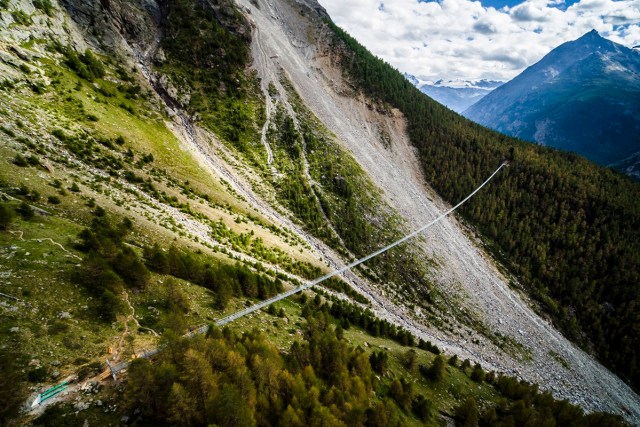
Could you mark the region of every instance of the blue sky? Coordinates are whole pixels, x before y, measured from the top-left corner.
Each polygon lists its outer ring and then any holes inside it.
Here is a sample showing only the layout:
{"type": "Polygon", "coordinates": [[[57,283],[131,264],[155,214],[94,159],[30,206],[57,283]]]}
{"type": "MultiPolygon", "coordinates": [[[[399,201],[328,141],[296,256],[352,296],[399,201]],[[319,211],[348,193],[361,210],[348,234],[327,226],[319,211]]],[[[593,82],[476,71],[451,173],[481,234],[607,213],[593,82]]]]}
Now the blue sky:
{"type": "MultiPolygon", "coordinates": [[[[521,0],[520,1],[512,0],[514,1],[504,0],[485,0],[479,2],[485,7],[493,7],[497,9],[499,9],[505,6],[513,7],[514,6],[522,2],[521,0]]],[[[436,0],[417,0],[420,2],[434,1],[436,0]]]]}
{"type": "MultiPolygon", "coordinates": [[[[485,0],[479,2],[485,7],[493,7],[497,9],[500,9],[506,6],[511,8],[519,4],[523,3],[523,1],[509,0],[485,0]]],[[[554,6],[560,9],[565,9],[578,1],[568,0],[561,4],[554,6]]]]}
{"type": "Polygon", "coordinates": [[[516,1],[512,1],[504,0],[506,1],[496,0],[484,0],[486,1],[481,1],[481,4],[486,7],[493,7],[497,9],[499,9],[505,6],[513,7],[514,6],[520,3],[516,1]]]}
{"type": "Polygon", "coordinates": [[[479,0],[319,0],[336,22],[373,52],[400,70],[414,75],[423,80],[454,79],[476,80],[481,79],[509,80],[540,59],[551,50],[566,41],[573,40],[594,29],[604,37],[630,47],[640,44],[640,0],[479,0]]]}

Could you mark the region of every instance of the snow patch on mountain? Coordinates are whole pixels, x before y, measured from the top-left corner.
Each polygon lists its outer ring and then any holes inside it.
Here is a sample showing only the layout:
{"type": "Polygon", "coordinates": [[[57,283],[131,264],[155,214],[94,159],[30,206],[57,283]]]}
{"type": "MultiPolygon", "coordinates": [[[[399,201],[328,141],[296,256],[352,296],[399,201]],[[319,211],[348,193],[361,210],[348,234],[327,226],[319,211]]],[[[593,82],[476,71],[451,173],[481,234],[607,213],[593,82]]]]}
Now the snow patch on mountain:
{"type": "Polygon", "coordinates": [[[496,88],[504,83],[500,81],[482,79],[480,80],[469,80],[455,79],[451,80],[439,79],[435,81],[420,78],[405,72],[404,77],[421,91],[438,102],[459,113],[460,113],[482,98],[496,88]]]}

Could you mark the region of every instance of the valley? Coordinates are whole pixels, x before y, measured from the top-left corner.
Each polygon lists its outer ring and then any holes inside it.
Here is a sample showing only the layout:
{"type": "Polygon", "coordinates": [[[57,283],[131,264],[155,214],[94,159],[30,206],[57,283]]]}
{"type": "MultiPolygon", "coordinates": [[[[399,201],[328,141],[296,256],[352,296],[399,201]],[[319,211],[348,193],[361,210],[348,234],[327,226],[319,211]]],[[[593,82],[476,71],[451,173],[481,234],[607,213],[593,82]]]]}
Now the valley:
{"type": "MultiPolygon", "coordinates": [[[[362,91],[341,70],[341,49],[322,9],[315,1],[239,1],[237,11],[230,2],[213,2],[199,24],[238,43],[249,43],[245,59],[233,59],[244,66],[219,71],[230,52],[211,47],[219,59],[195,57],[193,68],[179,66],[178,56],[193,54],[188,48],[176,53],[166,39],[178,40],[189,32],[168,22],[179,7],[190,8],[189,3],[139,5],[135,2],[114,2],[107,8],[87,2],[62,1],[47,15],[25,0],[11,0],[10,9],[28,11],[32,24],[26,25],[2,9],[1,48],[2,199],[17,213],[24,202],[38,209],[34,216],[19,213],[1,235],[1,292],[19,299],[2,301],[2,342],[19,348],[22,372],[47,372],[36,384],[71,375],[81,367],[98,374],[102,359],[120,362],[158,343],[158,331],[170,328],[176,301],[189,301],[183,319],[172,321],[183,329],[209,323],[280,291],[290,289],[359,258],[430,222],[459,200],[444,201],[428,183],[421,154],[410,139],[411,120],[401,110],[362,91]],[[86,230],[109,230],[122,222],[125,229],[109,251],[142,260],[150,271],[144,285],[131,285],[117,262],[108,267],[123,277],[111,304],[73,274],[89,272],[86,230]],[[183,266],[159,267],[149,260],[160,253],[181,260],[183,266]],[[227,290],[221,284],[226,274],[239,280],[227,290]],[[219,278],[207,283],[206,274],[219,266],[219,278]],[[82,67],[96,68],[93,78],[81,77],[82,67]],[[109,23],[99,29],[92,25],[98,19],[109,23]],[[207,92],[216,78],[219,92],[207,92]],[[103,309],[109,305],[114,311],[112,318],[103,309]]],[[[631,423],[640,422],[640,399],[630,387],[559,333],[506,264],[495,260],[492,246],[464,216],[446,218],[421,237],[350,272],[315,293],[319,301],[346,300],[451,355],[530,382],[589,411],[604,411],[622,415],[631,423]]],[[[241,331],[260,328],[281,352],[303,333],[307,293],[278,305],[286,308],[286,318],[261,312],[237,323],[241,331]]],[[[389,338],[362,336],[368,328],[346,331],[349,343],[389,350],[399,373],[404,349],[389,338]]],[[[460,391],[443,391],[430,397],[448,417],[463,399],[460,391]]],[[[419,359],[431,364],[437,354],[420,348],[419,359]]],[[[432,393],[428,381],[416,375],[421,393],[432,393]]],[[[485,178],[465,182],[465,195],[485,178]]],[[[491,403],[494,391],[484,388],[479,393],[491,403]]],[[[241,340],[227,335],[229,347],[241,340]]],[[[208,48],[206,37],[194,41],[208,48]]]]}
{"type": "MultiPolygon", "coordinates": [[[[437,266],[434,281],[444,298],[456,301],[456,305],[444,303],[448,310],[443,313],[453,325],[448,331],[431,327],[406,307],[385,300],[384,307],[392,314],[376,313],[384,318],[401,319],[402,325],[422,334],[449,352],[479,360],[484,365],[516,374],[561,393],[561,397],[599,406],[596,402],[587,403],[594,396],[610,396],[613,402],[625,394],[625,386],[619,383],[590,357],[572,345],[534,312],[521,296],[510,287],[508,281],[482,251],[480,242],[467,237],[470,233],[457,221],[447,219],[425,236],[420,248],[427,257],[435,259],[437,266]],[[473,331],[474,320],[493,334],[497,332],[520,344],[524,354],[509,355],[477,331],[473,331]],[[460,330],[465,332],[451,334],[452,330],[460,330]],[[569,370],[558,359],[569,365],[569,370]]],[[[368,106],[373,101],[351,97],[347,85],[340,85],[341,75],[320,47],[313,47],[305,37],[313,28],[289,25],[300,12],[286,3],[274,1],[259,9],[246,4],[258,29],[254,43],[272,48],[260,54],[261,58],[278,58],[269,65],[283,68],[296,86],[305,102],[329,129],[333,131],[384,192],[387,200],[407,222],[409,229],[415,229],[437,216],[446,206],[425,183],[416,154],[406,135],[405,122],[398,111],[393,111],[391,120],[368,106]],[[380,136],[380,127],[388,129],[392,142],[390,147],[386,147],[380,136]]],[[[261,68],[267,65],[254,58],[254,64],[261,68]]],[[[636,407],[633,398],[622,405],[636,407]]]]}

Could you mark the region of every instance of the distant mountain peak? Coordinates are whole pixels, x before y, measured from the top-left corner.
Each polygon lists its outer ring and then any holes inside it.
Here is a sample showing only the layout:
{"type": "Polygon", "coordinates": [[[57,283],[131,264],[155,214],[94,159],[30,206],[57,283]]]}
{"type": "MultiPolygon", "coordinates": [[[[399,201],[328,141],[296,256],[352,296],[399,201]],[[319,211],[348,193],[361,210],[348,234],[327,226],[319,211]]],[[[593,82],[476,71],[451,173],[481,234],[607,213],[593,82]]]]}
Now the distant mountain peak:
{"type": "Polygon", "coordinates": [[[640,142],[637,137],[640,129],[640,56],[636,51],[602,37],[596,30],[591,30],[578,39],[564,43],[551,51],[546,56],[513,79],[477,102],[464,112],[465,116],[481,124],[516,137],[561,149],[576,152],[602,165],[609,165],[631,157],[640,151],[640,142]]]}
{"type": "Polygon", "coordinates": [[[593,45],[594,47],[605,46],[615,46],[615,43],[603,37],[594,29],[586,33],[582,36],[574,41],[568,43],[576,43],[588,45],[593,45]]]}
{"type": "Polygon", "coordinates": [[[419,85],[420,82],[415,76],[405,72],[403,75],[405,78],[415,86],[419,85]]]}
{"type": "Polygon", "coordinates": [[[483,79],[481,80],[466,80],[456,79],[448,80],[440,79],[434,82],[426,82],[418,86],[421,91],[454,111],[460,113],[504,82],[483,79]]]}
{"type": "Polygon", "coordinates": [[[581,38],[591,37],[592,38],[598,38],[602,39],[602,38],[598,32],[597,30],[593,29],[592,30],[584,34],[581,38]]]}

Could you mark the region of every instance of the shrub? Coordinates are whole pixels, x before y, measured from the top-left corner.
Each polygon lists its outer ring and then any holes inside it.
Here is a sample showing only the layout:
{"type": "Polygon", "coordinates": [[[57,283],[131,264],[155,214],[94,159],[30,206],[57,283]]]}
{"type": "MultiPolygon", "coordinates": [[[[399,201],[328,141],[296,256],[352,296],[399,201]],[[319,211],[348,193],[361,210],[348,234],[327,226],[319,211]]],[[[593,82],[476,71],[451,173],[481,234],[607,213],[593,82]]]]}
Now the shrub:
{"type": "Polygon", "coordinates": [[[18,154],[14,157],[13,162],[14,165],[21,167],[26,167],[30,164],[28,162],[22,155],[18,154]]]}
{"type": "Polygon", "coordinates": [[[476,400],[473,397],[469,397],[455,409],[455,416],[461,423],[460,425],[467,427],[474,427],[478,425],[479,417],[478,408],[476,400]]]}
{"type": "Polygon", "coordinates": [[[417,365],[417,354],[415,350],[413,349],[408,349],[404,354],[402,358],[402,362],[405,368],[409,371],[413,373],[416,371],[417,365]]]}
{"type": "Polygon", "coordinates": [[[54,9],[54,8],[50,0],[33,0],[33,3],[34,7],[44,12],[47,16],[52,16],[54,9]]]}
{"type": "Polygon", "coordinates": [[[103,65],[101,61],[97,58],[93,54],[88,48],[81,57],[82,63],[86,64],[87,68],[91,74],[95,78],[102,78],[105,74],[105,70],[103,65]]]}
{"type": "Polygon", "coordinates": [[[54,136],[61,141],[64,142],[66,141],[68,137],[64,132],[62,129],[56,128],[50,133],[54,136]]]}
{"type": "Polygon", "coordinates": [[[128,286],[142,288],[146,286],[149,276],[149,272],[147,268],[132,249],[125,245],[113,262],[113,267],[116,272],[128,286]]]}
{"type": "Polygon", "coordinates": [[[457,367],[458,362],[458,358],[455,354],[449,358],[448,363],[448,364],[452,366],[457,367]]]}
{"type": "Polygon", "coordinates": [[[25,13],[25,12],[21,10],[18,10],[11,13],[14,21],[18,24],[27,26],[31,25],[32,21],[29,15],[25,13]]]}
{"type": "Polygon", "coordinates": [[[471,364],[469,359],[465,359],[462,364],[461,367],[461,368],[463,371],[471,367],[471,364]]]}
{"type": "Polygon", "coordinates": [[[485,373],[480,364],[476,363],[472,371],[471,375],[471,379],[476,382],[483,382],[485,379],[486,374],[485,373]]]}
{"type": "Polygon", "coordinates": [[[67,47],[62,50],[66,57],[65,64],[81,78],[92,82],[96,78],[102,78],[105,73],[104,67],[99,59],[98,60],[88,48],[83,55],[79,55],[72,47],[67,47]]]}
{"type": "Polygon", "coordinates": [[[14,216],[14,212],[8,204],[4,203],[0,203],[0,230],[6,230],[9,226],[14,216]]]}
{"type": "Polygon", "coordinates": [[[11,137],[16,137],[16,135],[14,131],[10,129],[3,126],[0,126],[0,130],[7,135],[11,137]]]}
{"type": "Polygon", "coordinates": [[[27,374],[27,378],[29,382],[37,383],[44,382],[48,377],[48,372],[46,368],[41,366],[30,370],[27,374]]]}
{"type": "Polygon", "coordinates": [[[16,210],[17,213],[25,220],[29,220],[33,218],[35,214],[35,212],[33,208],[27,203],[23,201],[20,204],[16,210]]]}
{"type": "Polygon", "coordinates": [[[52,324],[48,326],[47,330],[48,334],[52,335],[56,335],[61,333],[66,332],[69,330],[69,325],[63,321],[59,320],[55,320],[52,324]]]}
{"type": "Polygon", "coordinates": [[[74,358],[73,364],[78,366],[79,365],[83,365],[89,362],[90,361],[88,358],[80,356],[75,359],[74,358]]]}
{"type": "Polygon", "coordinates": [[[30,86],[33,92],[37,94],[42,94],[46,92],[46,88],[42,82],[32,82],[30,86]]]}
{"type": "Polygon", "coordinates": [[[427,399],[422,395],[418,395],[416,399],[413,401],[412,406],[413,411],[420,420],[424,422],[431,418],[431,409],[432,405],[431,401],[427,399]]]}
{"type": "Polygon", "coordinates": [[[79,337],[72,333],[70,333],[65,336],[62,341],[66,348],[73,350],[77,350],[82,348],[83,347],[83,343],[81,339],[79,337]]]}
{"type": "Polygon", "coordinates": [[[39,160],[36,156],[32,155],[30,155],[26,160],[30,166],[36,166],[40,165],[40,161],[39,160]]]}
{"type": "Polygon", "coordinates": [[[78,370],[77,375],[78,381],[82,381],[88,377],[93,373],[93,369],[92,369],[88,366],[83,366],[78,370]]]}
{"type": "Polygon", "coordinates": [[[431,367],[427,368],[426,366],[422,365],[420,367],[420,371],[422,375],[431,380],[437,382],[441,381],[444,377],[446,371],[445,366],[444,360],[442,356],[438,355],[434,360],[431,367]]]}
{"type": "Polygon", "coordinates": [[[56,205],[61,203],[60,199],[56,196],[54,195],[52,196],[48,196],[48,198],[47,199],[49,203],[56,205]]]}

